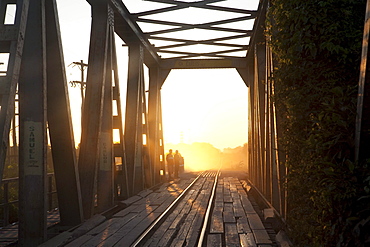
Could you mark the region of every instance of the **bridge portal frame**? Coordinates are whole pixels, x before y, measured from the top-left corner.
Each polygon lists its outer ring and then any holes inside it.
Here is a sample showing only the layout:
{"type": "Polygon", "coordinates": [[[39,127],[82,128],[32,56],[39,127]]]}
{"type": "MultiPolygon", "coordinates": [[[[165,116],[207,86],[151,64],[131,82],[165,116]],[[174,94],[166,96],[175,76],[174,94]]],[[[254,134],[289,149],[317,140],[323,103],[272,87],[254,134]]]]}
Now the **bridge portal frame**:
{"type": "MultiPolygon", "coordinates": [[[[161,103],[161,88],[171,69],[215,68],[235,68],[249,88],[249,122],[249,158],[248,171],[250,175],[250,181],[267,199],[280,215],[284,216],[286,211],[285,193],[282,184],[286,170],[281,161],[282,153],[277,140],[279,131],[276,110],[272,101],[274,86],[271,76],[273,65],[273,56],[263,33],[265,16],[268,5],[267,0],[261,2],[248,52],[246,58],[232,58],[222,55],[217,59],[193,60],[194,54],[183,54],[177,59],[161,59],[122,2],[118,0],[88,0],[92,10],[92,23],[86,93],[82,121],[82,135],[78,167],[76,160],[66,84],[55,4],[54,0],[45,2],[53,4],[46,10],[42,7],[39,12],[47,12],[46,19],[37,33],[49,41],[53,40],[54,46],[45,45],[45,40],[41,40],[42,47],[38,54],[42,57],[47,54],[46,60],[50,61],[50,66],[42,70],[38,76],[48,75],[47,82],[40,78],[39,83],[48,83],[47,104],[45,93],[41,95],[43,103],[38,104],[42,119],[47,117],[50,131],[61,214],[61,220],[67,225],[75,225],[91,217],[96,212],[101,212],[113,205],[115,199],[120,199],[114,185],[119,180],[123,190],[123,198],[133,195],[141,190],[163,181],[165,171],[161,103]],[[114,38],[115,33],[129,46],[129,68],[125,126],[124,134],[120,105],[118,71],[114,38]],[[149,99],[147,112],[143,70],[144,63],[149,69],[149,99]],[[122,161],[122,172],[119,179],[116,173],[115,158],[120,157],[122,161]],[[113,129],[119,129],[120,141],[119,145],[113,145],[113,129]],[[113,116],[112,107],[113,102],[117,103],[118,116],[113,116]],[[72,188],[67,188],[62,182],[71,181],[72,188]],[[51,63],[51,57],[57,57],[57,63],[51,63]],[[55,114],[55,109],[62,110],[63,114],[55,114]],[[144,134],[146,138],[146,148],[143,144],[144,134]],[[59,71],[54,75],[49,71],[59,71]],[[97,202],[94,198],[97,191],[97,202]],[[42,112],[47,108],[47,114],[42,112]]],[[[34,222],[44,227],[35,241],[39,243],[45,239],[45,213],[34,222]]],[[[20,242],[29,244],[33,241],[26,236],[32,233],[31,225],[23,225],[24,235],[20,234],[20,242]]],[[[43,148],[45,147],[46,120],[41,120],[41,125],[43,148]]],[[[31,186],[44,183],[42,174],[31,186]]],[[[31,217],[23,216],[23,222],[31,222],[31,217]]],[[[30,199],[23,199],[24,210],[30,199]]],[[[31,23],[40,17],[33,17],[27,21],[31,23]]],[[[45,67],[44,59],[40,59],[39,65],[45,67]]],[[[45,196],[36,203],[43,205],[45,196]]],[[[214,56],[218,54],[199,54],[205,56],[214,56]]],[[[185,7],[179,3],[176,8],[185,7]]],[[[243,35],[251,35],[250,31],[243,35]]],[[[207,8],[211,5],[202,4],[207,8]]],[[[24,95],[28,94],[28,88],[24,95]]]]}

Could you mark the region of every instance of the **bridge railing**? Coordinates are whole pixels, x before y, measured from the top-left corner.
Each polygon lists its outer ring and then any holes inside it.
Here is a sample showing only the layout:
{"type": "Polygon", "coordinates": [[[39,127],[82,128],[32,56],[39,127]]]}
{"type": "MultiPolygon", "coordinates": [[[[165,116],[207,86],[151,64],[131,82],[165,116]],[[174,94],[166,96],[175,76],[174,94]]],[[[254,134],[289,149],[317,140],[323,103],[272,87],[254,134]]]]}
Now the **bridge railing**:
{"type": "MultiPolygon", "coordinates": [[[[18,200],[19,182],[19,177],[11,178],[2,179],[1,187],[0,192],[0,226],[4,226],[18,221],[18,206],[19,198],[18,200]]],[[[56,190],[54,173],[47,173],[47,196],[48,210],[50,211],[58,206],[56,195],[57,191],[56,190]]]]}

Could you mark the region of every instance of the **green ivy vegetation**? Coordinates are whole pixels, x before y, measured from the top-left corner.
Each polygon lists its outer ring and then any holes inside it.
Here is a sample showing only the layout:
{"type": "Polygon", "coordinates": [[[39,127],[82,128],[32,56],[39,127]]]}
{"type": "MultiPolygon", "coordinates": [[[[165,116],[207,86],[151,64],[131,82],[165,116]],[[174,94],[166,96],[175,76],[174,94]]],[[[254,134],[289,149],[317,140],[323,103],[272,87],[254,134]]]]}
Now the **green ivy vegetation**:
{"type": "Polygon", "coordinates": [[[288,201],[288,216],[287,221],[291,231],[290,235],[296,246],[370,246],[370,170],[367,163],[354,161],[354,142],[357,96],[357,90],[366,0],[273,0],[269,9],[267,28],[271,41],[275,61],[274,68],[275,93],[274,97],[283,131],[280,142],[287,155],[286,165],[289,171],[287,179],[288,201]]]}

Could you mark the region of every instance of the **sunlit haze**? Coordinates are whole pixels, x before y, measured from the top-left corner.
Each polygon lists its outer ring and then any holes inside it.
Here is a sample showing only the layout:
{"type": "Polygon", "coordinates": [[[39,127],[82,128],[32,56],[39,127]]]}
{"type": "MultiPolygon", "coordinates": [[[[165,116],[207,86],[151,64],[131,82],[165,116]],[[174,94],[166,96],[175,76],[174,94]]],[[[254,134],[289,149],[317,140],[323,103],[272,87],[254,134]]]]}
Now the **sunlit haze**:
{"type": "Polygon", "coordinates": [[[173,70],[170,74],[162,89],[163,116],[164,136],[166,143],[180,143],[207,142],[220,149],[242,145],[247,141],[247,88],[235,69],[214,69],[210,70],[173,70]]]}

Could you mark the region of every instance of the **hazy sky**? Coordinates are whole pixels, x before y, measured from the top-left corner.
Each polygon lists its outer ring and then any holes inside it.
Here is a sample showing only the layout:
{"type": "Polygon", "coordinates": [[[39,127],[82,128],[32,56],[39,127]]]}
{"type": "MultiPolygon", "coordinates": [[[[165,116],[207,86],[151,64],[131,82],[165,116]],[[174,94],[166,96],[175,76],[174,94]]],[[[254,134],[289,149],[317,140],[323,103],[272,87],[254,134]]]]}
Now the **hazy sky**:
{"type": "MultiPolygon", "coordinates": [[[[183,142],[191,144],[193,142],[208,142],[220,149],[239,146],[247,142],[247,122],[248,90],[235,69],[215,69],[211,70],[172,70],[162,89],[162,100],[164,135],[165,143],[176,143],[183,142]]],[[[66,65],[82,60],[87,62],[88,57],[90,26],[91,17],[90,12],[90,5],[84,0],[57,0],[66,65]]],[[[78,143],[80,133],[80,93],[78,88],[70,88],[71,101],[75,135],[78,143]]],[[[127,48],[121,46],[122,42],[118,40],[117,45],[120,73],[120,83],[124,96],[127,80],[127,48]]],[[[80,72],[77,67],[69,66],[67,70],[68,81],[80,79],[80,72]]],[[[130,10],[135,11],[133,3],[141,4],[148,3],[140,0],[129,1],[125,0],[130,10]]],[[[251,1],[239,0],[231,0],[235,3],[242,4],[246,2],[255,4],[258,0],[251,1]]],[[[125,97],[121,101],[125,105],[125,97]]]]}

